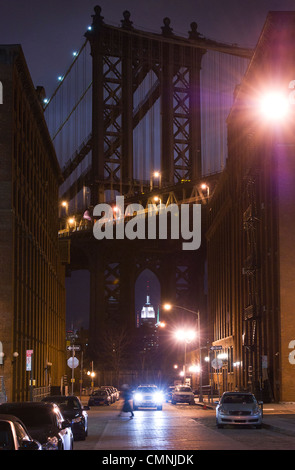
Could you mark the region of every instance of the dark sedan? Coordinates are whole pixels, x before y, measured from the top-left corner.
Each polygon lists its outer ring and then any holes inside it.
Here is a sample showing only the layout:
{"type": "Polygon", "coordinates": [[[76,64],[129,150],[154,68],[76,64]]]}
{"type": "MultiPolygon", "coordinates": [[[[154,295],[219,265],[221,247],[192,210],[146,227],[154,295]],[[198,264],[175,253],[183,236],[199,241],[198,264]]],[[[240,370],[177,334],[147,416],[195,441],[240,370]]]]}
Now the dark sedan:
{"type": "Polygon", "coordinates": [[[40,443],[32,439],[27,430],[24,424],[19,419],[14,416],[3,414],[5,415],[0,415],[0,450],[42,450],[40,443]]]}
{"type": "Polygon", "coordinates": [[[57,405],[52,403],[36,402],[17,402],[15,403],[5,403],[0,405],[0,414],[7,414],[16,416],[23,422],[33,439],[35,439],[42,444],[42,450],[73,450],[73,434],[71,428],[71,423],[63,417],[57,405]]]}
{"type": "Polygon", "coordinates": [[[81,402],[77,396],[65,396],[57,395],[55,396],[50,396],[46,397],[41,401],[53,403],[56,403],[60,409],[64,417],[71,421],[74,440],[84,440],[88,434],[88,415],[86,411],[89,407],[83,407],[81,402]]]}

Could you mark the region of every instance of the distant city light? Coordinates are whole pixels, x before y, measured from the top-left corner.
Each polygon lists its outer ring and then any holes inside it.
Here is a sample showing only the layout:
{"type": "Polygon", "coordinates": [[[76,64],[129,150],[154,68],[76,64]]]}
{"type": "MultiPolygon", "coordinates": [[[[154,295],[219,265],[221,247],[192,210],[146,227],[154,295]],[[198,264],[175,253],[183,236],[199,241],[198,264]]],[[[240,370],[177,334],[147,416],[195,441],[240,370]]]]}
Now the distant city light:
{"type": "Polygon", "coordinates": [[[62,81],[64,77],[62,76],[58,76],[58,81],[62,81]]]}
{"type": "Polygon", "coordinates": [[[78,56],[78,52],[76,51],[75,51],[72,53],[74,57],[78,56]]]}

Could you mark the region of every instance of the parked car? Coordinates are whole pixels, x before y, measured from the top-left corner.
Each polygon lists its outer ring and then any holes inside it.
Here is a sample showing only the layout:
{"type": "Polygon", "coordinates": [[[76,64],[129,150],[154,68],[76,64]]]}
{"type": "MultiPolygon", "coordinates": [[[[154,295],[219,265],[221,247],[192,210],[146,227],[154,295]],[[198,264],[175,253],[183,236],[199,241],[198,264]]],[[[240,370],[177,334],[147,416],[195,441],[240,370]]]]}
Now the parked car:
{"type": "Polygon", "coordinates": [[[187,403],[192,406],[195,402],[194,401],[194,394],[191,388],[191,387],[184,385],[178,385],[180,386],[176,386],[172,394],[171,401],[172,404],[181,403],[187,403]]]}
{"type": "Polygon", "coordinates": [[[108,388],[110,391],[113,399],[113,403],[114,402],[119,400],[119,392],[115,387],[111,386],[105,386],[104,388],[104,386],[100,388],[104,389],[105,387],[108,388]]]}
{"type": "Polygon", "coordinates": [[[0,450],[42,450],[41,444],[30,436],[23,422],[16,417],[11,415],[7,415],[3,414],[5,415],[0,415],[0,450]]]}
{"type": "Polygon", "coordinates": [[[37,402],[17,402],[15,403],[5,403],[0,405],[0,414],[6,414],[13,415],[20,419],[24,424],[32,437],[34,439],[41,443],[42,450],[73,450],[73,435],[70,422],[62,416],[61,412],[57,405],[53,403],[37,402]]]}
{"type": "Polygon", "coordinates": [[[236,425],[253,425],[257,428],[261,428],[262,424],[262,419],[263,413],[261,408],[262,402],[258,402],[252,393],[238,392],[224,392],[216,408],[216,424],[218,428],[220,428],[227,424],[236,425]]]}
{"type": "Polygon", "coordinates": [[[103,390],[99,389],[100,390],[95,390],[90,396],[88,402],[88,406],[105,405],[110,405],[111,403],[111,398],[109,393],[107,390],[103,390]]]}
{"type": "Polygon", "coordinates": [[[133,398],[133,409],[136,410],[140,407],[146,408],[151,407],[155,407],[159,410],[162,410],[162,405],[165,397],[162,391],[158,389],[158,387],[154,385],[141,385],[134,391],[133,398]]]}
{"type": "Polygon", "coordinates": [[[47,402],[56,403],[61,411],[63,416],[71,421],[71,426],[74,438],[74,440],[84,440],[88,434],[88,415],[86,410],[89,410],[89,406],[82,406],[80,399],[76,396],[66,396],[57,395],[53,396],[49,396],[42,399],[42,401],[47,402]]]}
{"type": "Polygon", "coordinates": [[[116,401],[119,401],[120,397],[120,393],[118,389],[116,388],[114,388],[114,392],[116,399],[116,401]]]}
{"type": "Polygon", "coordinates": [[[110,399],[110,403],[114,403],[116,400],[114,392],[112,387],[108,386],[101,386],[100,389],[103,390],[107,391],[108,395],[109,393],[110,399]]]}
{"type": "Polygon", "coordinates": [[[166,391],[165,393],[166,401],[167,402],[171,401],[172,399],[172,394],[175,388],[175,386],[169,386],[166,391]]]}

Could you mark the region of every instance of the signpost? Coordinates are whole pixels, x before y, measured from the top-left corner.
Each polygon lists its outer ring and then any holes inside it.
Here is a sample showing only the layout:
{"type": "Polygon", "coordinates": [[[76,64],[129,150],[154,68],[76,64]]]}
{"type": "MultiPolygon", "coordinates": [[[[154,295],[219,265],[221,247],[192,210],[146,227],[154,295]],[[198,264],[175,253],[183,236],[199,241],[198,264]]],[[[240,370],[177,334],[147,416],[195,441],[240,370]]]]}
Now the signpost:
{"type": "MultiPolygon", "coordinates": [[[[212,360],[211,364],[214,369],[217,370],[223,367],[223,361],[220,359],[216,358],[212,360]]],[[[219,378],[219,374],[217,373],[218,391],[219,399],[220,401],[220,389],[219,378]]]]}
{"type": "Polygon", "coordinates": [[[71,388],[71,393],[73,396],[74,392],[74,380],[75,382],[74,375],[74,369],[79,366],[79,361],[75,356],[75,351],[79,351],[81,350],[81,346],[72,344],[73,345],[67,346],[67,350],[71,351],[72,352],[72,356],[68,359],[67,363],[70,368],[72,368],[71,388]]]}

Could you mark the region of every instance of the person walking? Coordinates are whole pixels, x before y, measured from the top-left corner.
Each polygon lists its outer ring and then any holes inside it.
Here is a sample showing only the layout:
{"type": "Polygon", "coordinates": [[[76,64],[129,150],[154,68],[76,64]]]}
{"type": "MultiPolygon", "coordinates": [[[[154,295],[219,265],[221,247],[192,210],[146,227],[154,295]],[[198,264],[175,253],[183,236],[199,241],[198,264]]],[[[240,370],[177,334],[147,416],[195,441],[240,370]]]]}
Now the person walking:
{"type": "Polygon", "coordinates": [[[122,392],[124,402],[123,405],[122,409],[119,415],[120,417],[123,411],[124,412],[130,412],[131,414],[130,418],[131,420],[134,416],[134,413],[132,407],[130,403],[131,395],[129,388],[130,387],[126,384],[125,383],[122,387],[123,394],[122,392]]]}

